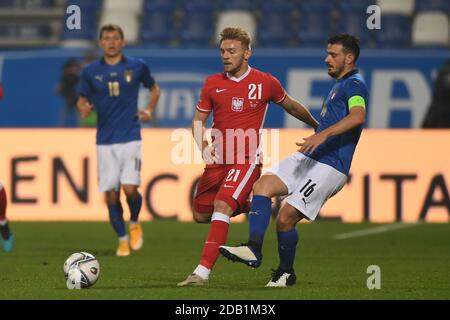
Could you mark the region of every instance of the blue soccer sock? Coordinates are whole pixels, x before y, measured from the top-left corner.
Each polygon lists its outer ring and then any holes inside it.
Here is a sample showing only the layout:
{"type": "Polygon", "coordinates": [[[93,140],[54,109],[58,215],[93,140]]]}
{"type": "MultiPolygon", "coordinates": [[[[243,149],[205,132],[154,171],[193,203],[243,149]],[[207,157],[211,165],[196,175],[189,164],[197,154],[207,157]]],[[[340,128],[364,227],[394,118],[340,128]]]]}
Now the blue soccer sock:
{"type": "Polygon", "coordinates": [[[131,216],[130,217],[130,222],[133,223],[137,223],[138,221],[139,215],[142,205],[142,197],[139,192],[138,194],[137,192],[137,197],[133,199],[129,198],[127,198],[127,201],[129,208],[131,216]]]}
{"type": "Polygon", "coordinates": [[[298,233],[296,227],[288,231],[284,232],[277,231],[278,245],[278,250],[280,262],[280,269],[288,271],[293,270],[294,259],[295,259],[296,248],[298,241],[298,233]]]}
{"type": "Polygon", "coordinates": [[[248,216],[249,218],[249,245],[258,251],[257,253],[261,254],[264,237],[266,230],[270,221],[272,208],[271,207],[272,203],[270,198],[265,196],[254,195],[252,201],[251,209],[248,216]]]}
{"type": "Polygon", "coordinates": [[[120,202],[116,203],[118,204],[108,204],[109,218],[112,226],[119,238],[125,237],[127,234],[126,235],[125,223],[123,217],[123,210],[122,206],[120,202]]]}

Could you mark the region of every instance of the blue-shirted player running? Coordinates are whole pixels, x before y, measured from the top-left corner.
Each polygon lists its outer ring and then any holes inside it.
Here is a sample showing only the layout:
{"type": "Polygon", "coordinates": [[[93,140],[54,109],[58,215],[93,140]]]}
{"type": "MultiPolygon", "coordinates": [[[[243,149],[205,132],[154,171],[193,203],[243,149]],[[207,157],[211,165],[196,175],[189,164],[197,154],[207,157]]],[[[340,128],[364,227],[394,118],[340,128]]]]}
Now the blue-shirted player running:
{"type": "Polygon", "coordinates": [[[116,254],[120,256],[128,256],[131,249],[136,250],[140,249],[143,243],[143,234],[138,218],[142,203],[142,198],[138,191],[140,183],[141,151],[141,128],[140,121],[150,121],[160,95],[159,87],[151,75],[148,66],[141,60],[126,56],[121,52],[125,44],[122,29],[116,25],[105,25],[100,29],[99,44],[104,53],[102,58],[85,67],[82,72],[77,106],[82,118],[86,118],[94,107],[98,115],[96,143],[97,151],[99,191],[104,192],[109,214],[110,221],[119,238],[119,244],[116,254]],[[130,213],[130,240],[126,231],[123,215],[123,210],[120,200],[120,189],[121,185],[125,193],[130,213]],[[146,109],[138,111],[138,94],[141,83],[150,90],[151,97],[146,109]]]}
{"type": "Polygon", "coordinates": [[[366,113],[367,89],[363,79],[355,65],[360,52],[358,39],[348,34],[342,34],[331,37],[328,41],[327,53],[325,61],[328,66],[328,74],[337,80],[324,103],[318,127],[315,134],[303,139],[303,142],[296,144],[301,147],[297,152],[273,167],[256,182],[253,188],[253,196],[251,210],[249,214],[249,240],[247,244],[236,247],[221,246],[219,250],[226,258],[257,268],[262,262],[262,246],[265,232],[269,223],[271,214],[271,197],[276,196],[289,195],[286,202],[281,208],[277,217],[277,233],[280,264],[273,274],[266,287],[283,287],[295,284],[296,278],[293,266],[298,238],[296,223],[305,218],[311,221],[315,219],[324,203],[341,189],[346,182],[355,148],[359,140],[366,113]]]}

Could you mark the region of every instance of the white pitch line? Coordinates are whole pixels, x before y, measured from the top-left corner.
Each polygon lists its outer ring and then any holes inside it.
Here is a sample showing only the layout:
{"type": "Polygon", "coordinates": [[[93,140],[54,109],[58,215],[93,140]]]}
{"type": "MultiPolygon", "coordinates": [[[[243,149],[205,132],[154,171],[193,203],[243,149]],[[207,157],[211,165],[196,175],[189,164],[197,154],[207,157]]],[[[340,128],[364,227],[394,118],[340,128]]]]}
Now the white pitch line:
{"type": "Polygon", "coordinates": [[[360,230],[347,233],[338,234],[332,237],[335,239],[339,240],[343,240],[351,238],[360,237],[370,235],[383,233],[399,229],[413,227],[423,224],[421,223],[407,223],[409,224],[401,223],[394,223],[396,224],[392,224],[375,227],[367,229],[360,230]]]}

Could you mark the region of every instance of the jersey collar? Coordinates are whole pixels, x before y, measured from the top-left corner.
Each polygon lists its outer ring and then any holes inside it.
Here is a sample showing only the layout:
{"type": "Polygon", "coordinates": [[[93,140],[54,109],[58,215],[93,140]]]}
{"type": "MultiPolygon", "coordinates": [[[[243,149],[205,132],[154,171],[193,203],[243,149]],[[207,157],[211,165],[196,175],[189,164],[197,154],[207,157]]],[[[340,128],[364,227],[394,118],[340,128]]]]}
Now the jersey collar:
{"type": "MultiPolygon", "coordinates": [[[[123,63],[127,61],[127,57],[126,59],[125,55],[122,55],[121,61],[118,63],[123,63]]],[[[106,64],[105,58],[103,56],[100,60],[101,65],[102,64],[106,64]]]]}
{"type": "Polygon", "coordinates": [[[343,80],[348,78],[353,75],[359,72],[359,69],[354,69],[348,72],[342,77],[338,80],[343,80]]]}
{"type": "Polygon", "coordinates": [[[252,69],[249,65],[248,68],[246,72],[238,78],[233,76],[230,76],[227,72],[226,74],[227,78],[233,81],[238,82],[239,82],[248,76],[248,75],[252,69]]]}

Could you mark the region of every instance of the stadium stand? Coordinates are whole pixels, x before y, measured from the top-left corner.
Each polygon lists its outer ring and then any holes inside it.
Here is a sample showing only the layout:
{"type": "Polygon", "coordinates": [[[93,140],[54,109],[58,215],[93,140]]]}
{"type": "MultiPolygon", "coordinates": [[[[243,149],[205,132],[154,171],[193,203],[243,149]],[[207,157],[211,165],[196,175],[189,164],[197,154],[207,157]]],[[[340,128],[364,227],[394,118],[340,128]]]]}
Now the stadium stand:
{"type": "Polygon", "coordinates": [[[360,37],[362,47],[376,48],[449,47],[448,23],[450,19],[450,1],[446,0],[317,0],[313,1],[305,0],[194,0],[189,1],[171,0],[136,0],[130,1],[114,0],[0,0],[0,48],[56,46],[60,45],[64,47],[91,47],[97,38],[99,24],[108,23],[119,23],[123,27],[128,44],[147,47],[178,48],[183,47],[210,48],[215,46],[219,31],[225,26],[241,26],[248,29],[254,40],[254,46],[267,47],[321,47],[330,34],[347,31],[360,37]],[[382,30],[364,29],[368,5],[379,4],[382,14],[382,30]],[[70,30],[65,26],[66,8],[71,5],[78,5],[82,11],[81,30],[70,30]]]}
{"type": "Polygon", "coordinates": [[[439,47],[448,47],[450,43],[450,25],[448,16],[442,12],[438,12],[429,11],[418,13],[414,21],[412,29],[412,41],[414,46],[439,47]],[[436,32],[436,30],[440,30],[440,32],[436,32]]]}

